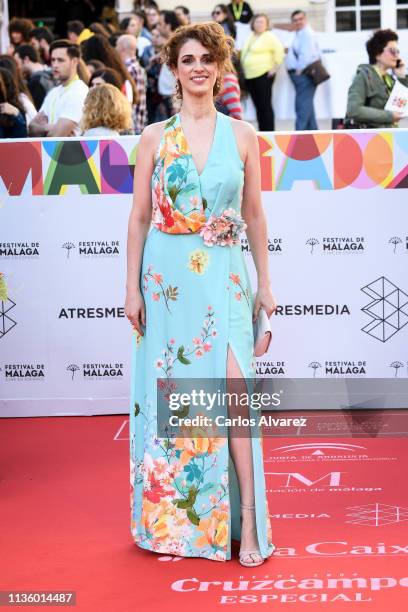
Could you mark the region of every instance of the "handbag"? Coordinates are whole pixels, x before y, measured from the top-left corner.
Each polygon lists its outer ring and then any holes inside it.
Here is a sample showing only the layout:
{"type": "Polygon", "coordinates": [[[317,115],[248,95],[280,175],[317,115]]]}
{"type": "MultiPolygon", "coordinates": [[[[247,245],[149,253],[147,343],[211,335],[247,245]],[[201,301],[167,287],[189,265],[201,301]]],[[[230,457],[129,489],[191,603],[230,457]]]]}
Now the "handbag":
{"type": "Polygon", "coordinates": [[[303,70],[302,74],[304,74],[310,78],[316,86],[322,83],[330,78],[330,74],[328,72],[320,59],[315,61],[310,64],[303,70]]]}
{"type": "Polygon", "coordinates": [[[260,308],[257,319],[253,324],[254,342],[254,353],[255,357],[259,357],[263,355],[268,351],[272,338],[272,332],[270,322],[265,310],[262,308],[260,308]]]}

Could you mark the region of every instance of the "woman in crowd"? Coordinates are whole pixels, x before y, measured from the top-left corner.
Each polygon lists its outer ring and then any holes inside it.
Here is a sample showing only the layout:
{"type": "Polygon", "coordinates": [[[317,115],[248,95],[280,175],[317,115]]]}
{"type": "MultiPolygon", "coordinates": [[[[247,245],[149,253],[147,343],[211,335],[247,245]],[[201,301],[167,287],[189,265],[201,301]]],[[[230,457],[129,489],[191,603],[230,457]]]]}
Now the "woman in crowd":
{"type": "Polygon", "coordinates": [[[97,87],[91,88],[85,100],[81,126],[84,136],[117,136],[122,132],[130,130],[132,124],[131,107],[128,101],[123,95],[115,86],[108,84],[102,84],[97,87]]]}
{"type": "Polygon", "coordinates": [[[123,93],[124,80],[122,75],[115,70],[108,68],[104,68],[96,71],[91,75],[89,86],[91,88],[104,84],[109,84],[115,87],[123,93]]]}
{"type": "Polygon", "coordinates": [[[244,43],[241,53],[241,62],[245,76],[247,88],[255,105],[259,131],[274,131],[275,127],[272,103],[272,88],[276,73],[284,58],[284,47],[277,37],[270,30],[270,25],[268,16],[264,14],[256,14],[251,21],[251,34],[244,43]]]}
{"type": "Polygon", "coordinates": [[[34,28],[34,24],[31,20],[24,18],[13,17],[10,21],[8,26],[8,30],[10,42],[10,45],[7,51],[8,55],[13,55],[17,47],[21,44],[30,43],[30,33],[34,28]]]}
{"type": "Polygon", "coordinates": [[[120,74],[124,81],[123,91],[132,105],[137,104],[139,98],[135,83],[124,64],[121,60],[116,50],[110,44],[104,36],[96,35],[81,44],[82,55],[85,62],[96,59],[102,62],[106,67],[114,70],[120,74]]]}
{"type": "Polygon", "coordinates": [[[152,5],[150,5],[145,8],[146,24],[146,31],[145,36],[151,40],[152,36],[152,30],[157,27],[160,17],[160,12],[158,8],[152,5]]]}
{"type": "Polygon", "coordinates": [[[108,39],[114,32],[114,30],[110,27],[108,27],[108,24],[104,25],[103,24],[98,22],[93,22],[95,23],[90,24],[89,29],[93,34],[97,34],[98,35],[103,36],[108,39]]]}
{"type": "Polygon", "coordinates": [[[8,55],[0,55],[0,66],[10,71],[17,88],[18,96],[24,109],[27,124],[28,126],[33,118],[38,114],[33,101],[31,94],[22,76],[22,72],[19,68],[15,59],[8,55]]]}
{"type": "Polygon", "coordinates": [[[397,33],[389,29],[376,31],[366,44],[367,51],[369,58],[369,64],[360,64],[348,92],[346,120],[350,127],[378,128],[383,127],[396,127],[403,114],[399,112],[393,112],[384,109],[396,80],[408,87],[407,68],[405,63],[401,58],[397,43],[398,39],[397,33]]]}
{"type": "Polygon", "coordinates": [[[89,60],[86,64],[86,65],[91,78],[93,74],[96,71],[102,70],[105,66],[104,66],[103,62],[102,62],[98,60],[89,60]]]}
{"type": "Polygon", "coordinates": [[[139,58],[147,46],[149,46],[151,42],[151,38],[149,30],[146,27],[146,19],[145,15],[142,11],[138,10],[131,17],[127,17],[122,20],[120,24],[120,29],[122,34],[129,34],[137,38],[137,47],[139,58]]]}
{"type": "Polygon", "coordinates": [[[0,67],[0,138],[25,138],[27,135],[27,125],[25,115],[25,110],[18,95],[17,85],[10,71],[3,67],[0,67]]]}
{"type": "Polygon", "coordinates": [[[231,13],[227,5],[223,4],[217,4],[214,8],[211,14],[213,21],[217,22],[223,27],[225,34],[232,36],[235,40],[236,36],[236,27],[231,13]]]}

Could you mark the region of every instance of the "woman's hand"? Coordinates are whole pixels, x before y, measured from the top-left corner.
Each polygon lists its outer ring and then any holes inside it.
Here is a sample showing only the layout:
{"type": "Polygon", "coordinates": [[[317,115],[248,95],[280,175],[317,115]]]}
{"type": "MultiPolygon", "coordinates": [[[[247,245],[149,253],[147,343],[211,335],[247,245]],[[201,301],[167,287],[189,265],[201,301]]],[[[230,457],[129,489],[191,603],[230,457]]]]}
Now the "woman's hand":
{"type": "Polygon", "coordinates": [[[277,303],[272,293],[270,286],[259,286],[255,298],[253,312],[253,320],[254,322],[257,318],[261,307],[266,311],[268,318],[271,316],[276,309],[277,303]]]}
{"type": "Polygon", "coordinates": [[[1,113],[13,116],[18,116],[19,112],[19,111],[16,107],[11,104],[7,102],[3,102],[5,103],[0,104],[0,113],[1,113]]]}
{"type": "Polygon", "coordinates": [[[404,113],[397,111],[392,113],[393,115],[393,122],[396,123],[400,121],[404,116],[404,113]]]}
{"type": "Polygon", "coordinates": [[[142,337],[144,334],[141,328],[141,325],[146,326],[145,307],[144,299],[140,291],[137,290],[132,292],[127,292],[125,304],[125,314],[128,319],[132,325],[138,332],[142,337]]]}
{"type": "Polygon", "coordinates": [[[269,78],[272,78],[277,72],[278,67],[276,66],[270,70],[269,71],[267,74],[268,79],[269,78]]]}
{"type": "Polygon", "coordinates": [[[398,68],[394,68],[393,71],[393,72],[397,77],[402,78],[406,77],[407,73],[407,70],[406,65],[402,59],[401,58],[398,68]]]}

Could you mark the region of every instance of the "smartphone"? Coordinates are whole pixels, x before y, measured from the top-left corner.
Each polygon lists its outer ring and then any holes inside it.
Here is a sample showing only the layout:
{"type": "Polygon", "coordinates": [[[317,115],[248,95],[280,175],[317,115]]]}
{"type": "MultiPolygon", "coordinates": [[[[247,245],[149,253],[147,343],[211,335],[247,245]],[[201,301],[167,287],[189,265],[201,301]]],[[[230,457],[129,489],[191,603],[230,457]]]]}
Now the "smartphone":
{"type": "Polygon", "coordinates": [[[396,62],[396,68],[398,69],[400,66],[402,61],[401,59],[397,59],[396,62]]]}

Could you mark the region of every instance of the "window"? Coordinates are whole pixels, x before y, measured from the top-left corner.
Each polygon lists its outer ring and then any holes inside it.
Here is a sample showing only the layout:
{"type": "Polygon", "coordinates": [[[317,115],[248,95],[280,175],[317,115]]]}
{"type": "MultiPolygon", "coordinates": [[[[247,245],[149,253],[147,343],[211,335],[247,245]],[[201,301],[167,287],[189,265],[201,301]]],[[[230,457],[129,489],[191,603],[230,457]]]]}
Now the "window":
{"type": "MultiPolygon", "coordinates": [[[[335,0],[335,28],[337,32],[368,30],[373,30],[381,27],[381,0],[335,0]]],[[[408,19],[408,0],[405,0],[406,9],[404,15],[408,19]]],[[[401,19],[405,18],[401,14],[401,19]]]]}
{"type": "Polygon", "coordinates": [[[408,0],[397,0],[396,5],[397,3],[397,21],[396,25],[397,29],[408,29],[408,0]]]}

